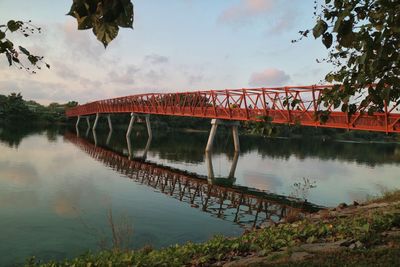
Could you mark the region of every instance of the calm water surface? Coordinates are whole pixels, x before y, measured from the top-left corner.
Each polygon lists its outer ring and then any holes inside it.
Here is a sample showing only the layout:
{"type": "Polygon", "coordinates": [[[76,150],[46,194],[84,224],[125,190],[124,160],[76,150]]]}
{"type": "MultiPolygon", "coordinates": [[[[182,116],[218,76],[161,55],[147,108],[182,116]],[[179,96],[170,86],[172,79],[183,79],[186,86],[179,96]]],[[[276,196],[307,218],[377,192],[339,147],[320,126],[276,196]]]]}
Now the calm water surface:
{"type": "MultiPolygon", "coordinates": [[[[106,245],[110,245],[111,236],[108,215],[110,210],[117,225],[123,220],[133,225],[133,234],[129,245],[137,248],[147,244],[157,247],[162,247],[191,240],[197,242],[206,240],[216,234],[239,235],[254,220],[255,212],[248,212],[246,205],[236,208],[233,195],[246,197],[239,201],[255,203],[265,196],[247,187],[285,196],[302,196],[293,188],[295,183],[303,183],[303,176],[317,186],[305,192],[308,201],[320,205],[328,206],[355,200],[362,200],[371,195],[377,195],[386,189],[400,188],[400,146],[395,144],[349,143],[304,139],[295,140],[281,139],[268,139],[241,136],[241,149],[234,178],[222,187],[207,187],[207,181],[196,176],[207,176],[208,164],[203,151],[208,137],[207,133],[181,132],[155,132],[145,162],[136,159],[142,156],[148,140],[144,128],[132,133],[130,150],[123,132],[114,131],[110,137],[107,132],[101,131],[95,135],[83,132],[78,139],[74,133],[58,129],[40,130],[23,130],[0,128],[0,265],[5,266],[23,262],[31,255],[47,260],[76,256],[90,250],[95,251],[106,245]],[[194,190],[182,194],[176,193],[177,184],[172,181],[178,176],[183,178],[179,182],[182,188],[186,185],[194,190]],[[159,173],[160,180],[150,180],[149,169],[159,173]],[[220,203],[218,199],[223,196],[232,200],[220,203]],[[190,175],[181,171],[195,172],[190,175]],[[205,207],[207,196],[211,196],[205,207]]],[[[231,134],[220,131],[217,137],[212,159],[213,170],[216,177],[228,177],[234,156],[231,134]]],[[[282,208],[276,204],[269,217],[278,221],[282,208]]]]}

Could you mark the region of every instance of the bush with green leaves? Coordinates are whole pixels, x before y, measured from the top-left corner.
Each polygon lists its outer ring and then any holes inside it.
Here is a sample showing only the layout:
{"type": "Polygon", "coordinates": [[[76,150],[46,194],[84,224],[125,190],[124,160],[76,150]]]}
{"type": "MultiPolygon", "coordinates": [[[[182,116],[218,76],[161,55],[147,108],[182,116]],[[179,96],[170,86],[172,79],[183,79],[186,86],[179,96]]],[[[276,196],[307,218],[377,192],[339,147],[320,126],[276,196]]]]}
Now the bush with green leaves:
{"type": "Polygon", "coordinates": [[[325,81],[337,84],[332,90],[326,90],[321,100],[328,105],[332,103],[336,109],[342,104],[341,108],[343,112],[347,112],[351,115],[358,111],[366,109],[369,114],[386,111],[388,105],[400,105],[400,1],[396,0],[322,0],[323,4],[315,6],[316,23],[312,30],[299,31],[302,37],[307,37],[311,32],[316,39],[320,39],[328,50],[328,56],[323,60],[332,64],[336,68],[325,76],[325,81]],[[358,101],[350,101],[352,96],[356,97],[358,101]]]}

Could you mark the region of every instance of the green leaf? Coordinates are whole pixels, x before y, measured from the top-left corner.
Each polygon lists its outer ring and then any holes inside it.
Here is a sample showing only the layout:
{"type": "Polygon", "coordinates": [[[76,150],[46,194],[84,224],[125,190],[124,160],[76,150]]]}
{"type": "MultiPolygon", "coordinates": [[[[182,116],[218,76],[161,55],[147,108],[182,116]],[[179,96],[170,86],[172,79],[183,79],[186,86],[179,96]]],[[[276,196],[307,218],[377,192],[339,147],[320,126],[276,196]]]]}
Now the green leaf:
{"type": "Polygon", "coordinates": [[[103,43],[104,47],[106,48],[107,46],[118,34],[119,29],[117,24],[115,23],[111,23],[99,22],[98,24],[97,22],[93,28],[93,31],[99,41],[103,43]]]}
{"type": "Polygon", "coordinates": [[[77,17],[78,29],[79,30],[85,30],[93,28],[93,24],[95,19],[95,16],[86,16],[84,17],[77,17]]]}
{"type": "Polygon", "coordinates": [[[34,65],[38,62],[38,58],[36,56],[30,55],[29,54],[28,59],[32,65],[34,65]]]}
{"type": "Polygon", "coordinates": [[[323,34],[322,41],[326,48],[329,49],[331,46],[333,41],[333,37],[331,33],[327,33],[327,32],[323,34]]]}
{"type": "Polygon", "coordinates": [[[348,104],[344,103],[343,104],[341,108],[342,113],[343,112],[347,112],[348,110],[348,104]]]}
{"type": "Polygon", "coordinates": [[[30,56],[30,52],[28,50],[21,46],[19,46],[19,50],[23,53],[28,56],[30,56]]]}
{"type": "Polygon", "coordinates": [[[375,113],[373,112],[376,112],[376,107],[370,107],[368,110],[368,115],[371,116],[375,113]]]}
{"type": "Polygon", "coordinates": [[[324,34],[328,27],[328,26],[325,21],[321,20],[318,20],[316,25],[314,26],[313,31],[313,35],[315,39],[319,38],[322,34],[324,34]]]}
{"type": "Polygon", "coordinates": [[[4,39],[6,35],[3,31],[0,30],[0,40],[4,39]]]}
{"type": "Polygon", "coordinates": [[[12,50],[14,46],[14,45],[11,41],[7,40],[5,40],[7,41],[3,43],[3,47],[6,49],[12,50]]]}
{"type": "Polygon", "coordinates": [[[17,31],[22,25],[22,22],[18,21],[10,20],[9,22],[8,20],[7,26],[10,31],[13,32],[17,31]]]}
{"type": "Polygon", "coordinates": [[[133,19],[134,13],[132,0],[73,0],[70,10],[67,14],[73,17],[77,20],[79,30],[86,30],[92,28],[94,33],[99,41],[101,41],[105,47],[117,36],[120,27],[128,27],[133,28],[133,19]]]}
{"type": "Polygon", "coordinates": [[[9,63],[9,66],[13,65],[12,64],[12,57],[10,53],[8,52],[6,52],[6,56],[9,63]]]}
{"type": "Polygon", "coordinates": [[[357,109],[357,106],[354,104],[350,104],[348,107],[348,112],[350,116],[356,113],[357,109]]]}
{"type": "Polygon", "coordinates": [[[12,60],[17,63],[20,63],[20,61],[17,57],[13,56],[12,55],[12,60]]]}
{"type": "Polygon", "coordinates": [[[345,35],[338,37],[338,40],[339,44],[343,46],[344,47],[351,47],[352,43],[353,45],[354,37],[355,37],[353,33],[352,32],[345,35]]]}
{"type": "Polygon", "coordinates": [[[134,14],[133,5],[130,0],[121,0],[122,8],[120,14],[117,19],[116,22],[120,27],[126,27],[133,28],[133,22],[134,14]]]}

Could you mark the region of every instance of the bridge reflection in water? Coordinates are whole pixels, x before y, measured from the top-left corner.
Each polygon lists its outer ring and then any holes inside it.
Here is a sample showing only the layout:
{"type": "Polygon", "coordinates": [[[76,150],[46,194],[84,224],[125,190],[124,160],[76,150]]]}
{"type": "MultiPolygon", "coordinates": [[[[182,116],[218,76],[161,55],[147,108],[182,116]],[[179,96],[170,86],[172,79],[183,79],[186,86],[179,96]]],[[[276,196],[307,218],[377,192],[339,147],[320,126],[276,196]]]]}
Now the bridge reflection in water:
{"type": "MultiPolygon", "coordinates": [[[[128,157],[120,153],[98,145],[93,144],[88,140],[80,137],[72,133],[65,133],[64,139],[74,144],[98,161],[138,183],[147,185],[162,193],[170,196],[182,202],[188,203],[191,207],[199,209],[221,219],[234,222],[243,227],[249,228],[264,225],[268,226],[281,220],[294,213],[302,215],[319,210],[321,207],[311,203],[302,201],[299,199],[274,194],[238,185],[233,185],[233,177],[232,171],[236,166],[238,155],[235,155],[236,161],[232,166],[229,178],[207,179],[207,177],[177,169],[172,168],[144,160],[143,157],[137,158],[132,158],[131,153],[128,157]]],[[[212,166],[210,153],[206,158],[212,166]]],[[[128,142],[128,150],[130,150],[128,142]]]]}

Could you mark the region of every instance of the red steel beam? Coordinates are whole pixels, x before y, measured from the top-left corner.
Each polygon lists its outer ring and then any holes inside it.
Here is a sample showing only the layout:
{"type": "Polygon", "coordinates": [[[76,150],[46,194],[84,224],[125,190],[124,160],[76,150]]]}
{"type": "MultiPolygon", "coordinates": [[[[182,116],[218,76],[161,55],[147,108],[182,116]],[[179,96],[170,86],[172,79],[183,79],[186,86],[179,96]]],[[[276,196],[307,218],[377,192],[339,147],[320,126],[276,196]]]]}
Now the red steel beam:
{"type": "Polygon", "coordinates": [[[340,112],[340,106],[333,109],[332,105],[325,107],[320,100],[324,93],[323,90],[332,89],[331,85],[313,86],[299,86],[267,88],[232,89],[188,92],[180,93],[155,93],[134,95],[96,101],[68,109],[66,113],[66,117],[84,116],[99,113],[139,113],[217,119],[245,121],[263,121],[265,116],[269,116],[272,123],[281,124],[298,124],[307,126],[383,132],[400,133],[400,113],[395,112],[398,108],[398,104],[385,103],[385,110],[368,115],[366,111],[369,106],[361,106],[357,104],[357,112],[351,116],[346,112],[340,112]],[[322,112],[329,112],[329,117],[326,122],[322,123],[318,116],[322,112]]]}

